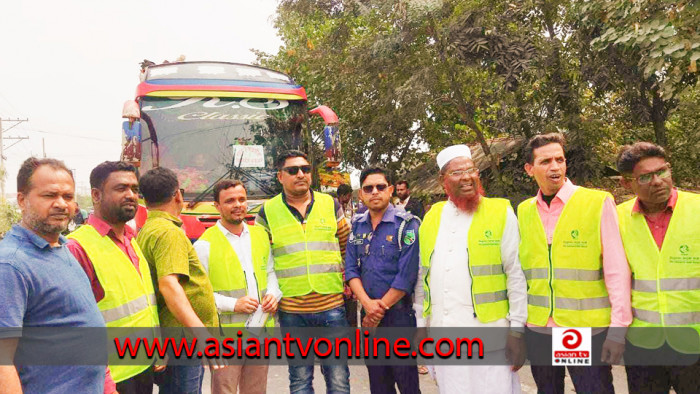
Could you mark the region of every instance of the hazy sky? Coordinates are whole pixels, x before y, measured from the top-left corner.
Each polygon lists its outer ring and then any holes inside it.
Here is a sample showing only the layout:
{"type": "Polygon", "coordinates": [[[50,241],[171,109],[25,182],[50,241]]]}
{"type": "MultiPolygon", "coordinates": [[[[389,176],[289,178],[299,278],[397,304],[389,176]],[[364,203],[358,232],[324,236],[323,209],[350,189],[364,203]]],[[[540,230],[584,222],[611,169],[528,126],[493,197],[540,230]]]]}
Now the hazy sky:
{"type": "MultiPolygon", "coordinates": [[[[0,118],[29,118],[29,122],[23,123],[4,135],[30,137],[5,151],[7,173],[6,192],[16,192],[16,176],[20,163],[31,155],[41,156],[44,137],[47,156],[64,160],[69,167],[76,170],[78,193],[89,193],[89,171],[103,160],[119,160],[121,137],[121,112],[124,101],[133,99],[138,81],[139,63],[145,58],[159,63],[165,59],[173,60],[183,53],[190,60],[211,60],[250,63],[255,59],[250,48],[275,53],[281,43],[272,24],[277,2],[273,0],[210,0],[198,2],[174,0],[166,1],[135,0],[105,1],[61,1],[3,0],[0,4],[0,118]]],[[[15,141],[6,140],[3,146],[7,147],[15,141]]],[[[12,123],[3,122],[3,128],[7,129],[12,123]]]]}

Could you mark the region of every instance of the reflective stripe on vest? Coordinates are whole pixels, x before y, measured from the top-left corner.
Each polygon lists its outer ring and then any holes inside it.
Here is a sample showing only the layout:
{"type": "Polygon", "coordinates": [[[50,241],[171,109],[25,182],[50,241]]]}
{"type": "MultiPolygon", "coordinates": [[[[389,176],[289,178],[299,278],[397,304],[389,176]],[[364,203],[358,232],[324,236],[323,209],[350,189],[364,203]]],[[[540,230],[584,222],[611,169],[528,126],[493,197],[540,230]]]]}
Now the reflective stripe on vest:
{"type": "Polygon", "coordinates": [[[605,198],[611,198],[609,193],[578,187],[566,204],[557,222],[552,239],[551,251],[547,244],[546,234],[537,207],[537,198],[531,198],[518,205],[518,219],[521,237],[520,250],[520,259],[528,284],[528,323],[540,326],[546,326],[550,315],[559,326],[570,327],[604,327],[610,324],[610,304],[602,270],[602,252],[600,234],[600,225],[605,198]]]}
{"type": "Polygon", "coordinates": [[[292,214],[284,202],[281,194],[265,202],[264,209],[272,238],[272,247],[276,273],[280,288],[285,297],[295,297],[311,293],[328,294],[342,293],[343,289],[342,272],[343,268],[337,236],[337,226],[333,197],[323,193],[313,192],[314,201],[312,208],[308,213],[304,227],[292,214]]]}
{"type": "Polygon", "coordinates": [[[658,248],[643,214],[632,210],[636,202],[636,198],[618,205],[618,213],[620,224],[620,230],[626,253],[633,274],[632,295],[633,321],[628,332],[628,340],[636,346],[651,349],[659,348],[666,342],[678,352],[697,354],[700,350],[700,335],[692,336],[693,331],[678,330],[652,329],[648,327],[690,327],[695,329],[695,333],[700,332],[700,225],[696,222],[700,214],[700,195],[678,191],[678,198],[661,249],[658,248]]]}
{"type": "MultiPolygon", "coordinates": [[[[131,239],[131,244],[139,259],[139,268],[138,272],[128,256],[107,236],[101,236],[93,226],[85,224],[67,236],[77,241],[86,253],[92,264],[99,282],[104,290],[105,295],[97,304],[108,327],[131,328],[141,328],[138,335],[145,337],[155,337],[155,330],[143,331],[144,327],[158,327],[159,323],[156,298],[148,264],[135,239],[131,239]]],[[[113,380],[118,383],[141,373],[152,365],[152,361],[144,357],[142,365],[128,365],[116,364],[117,354],[110,354],[108,362],[113,380]]]]}
{"type": "MultiPolygon", "coordinates": [[[[509,311],[506,286],[507,278],[503,270],[501,258],[501,241],[510,204],[508,200],[482,197],[469,229],[467,244],[469,255],[468,267],[472,280],[471,295],[476,316],[480,321],[485,323],[495,321],[506,317],[509,311]]],[[[433,205],[420,226],[418,239],[420,248],[421,264],[425,268],[424,272],[423,283],[425,291],[425,298],[423,308],[423,315],[428,316],[431,312],[430,287],[430,276],[431,260],[439,229],[441,216],[446,202],[440,202],[433,205]]]]}
{"type": "MultiPolygon", "coordinates": [[[[199,239],[209,242],[209,252],[208,273],[214,292],[229,297],[240,298],[248,295],[246,276],[236,253],[217,223],[205,231],[199,239]]],[[[254,278],[258,289],[257,300],[262,300],[267,290],[267,265],[270,253],[269,237],[263,228],[254,225],[247,226],[250,236],[250,244],[254,278]]],[[[242,327],[250,315],[244,313],[224,312],[219,314],[220,323],[222,327],[242,327]]],[[[265,325],[269,327],[274,327],[274,318],[271,314],[265,325]]]]}

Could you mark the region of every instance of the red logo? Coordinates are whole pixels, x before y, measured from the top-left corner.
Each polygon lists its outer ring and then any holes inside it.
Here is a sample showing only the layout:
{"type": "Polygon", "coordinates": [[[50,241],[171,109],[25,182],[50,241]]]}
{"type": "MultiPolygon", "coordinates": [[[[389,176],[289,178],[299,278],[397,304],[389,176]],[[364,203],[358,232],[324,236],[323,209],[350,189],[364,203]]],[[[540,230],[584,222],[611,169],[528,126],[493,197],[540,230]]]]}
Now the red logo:
{"type": "Polygon", "coordinates": [[[563,332],[562,343],[565,348],[570,349],[576,349],[581,345],[582,341],[582,335],[578,330],[574,329],[569,329],[563,332]]]}

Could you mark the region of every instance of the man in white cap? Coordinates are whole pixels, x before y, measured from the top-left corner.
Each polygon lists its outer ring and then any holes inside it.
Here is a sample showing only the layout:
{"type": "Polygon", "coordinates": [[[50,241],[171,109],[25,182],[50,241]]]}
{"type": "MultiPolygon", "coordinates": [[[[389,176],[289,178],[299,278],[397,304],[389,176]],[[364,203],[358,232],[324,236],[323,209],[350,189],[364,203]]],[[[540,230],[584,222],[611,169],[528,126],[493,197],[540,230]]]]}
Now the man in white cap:
{"type": "Polygon", "coordinates": [[[438,153],[437,160],[440,171],[439,179],[447,194],[449,201],[436,203],[426,215],[419,231],[419,240],[421,261],[422,289],[417,289],[416,302],[422,302],[425,321],[418,322],[430,327],[504,327],[495,341],[489,341],[485,360],[507,359],[511,365],[476,366],[434,366],[440,393],[490,392],[507,393],[520,393],[520,383],[516,371],[524,364],[525,350],[523,327],[527,319],[526,282],[518,257],[519,234],[517,221],[509,200],[484,197],[478,169],[471,158],[471,153],[467,145],[454,145],[438,153]]]}

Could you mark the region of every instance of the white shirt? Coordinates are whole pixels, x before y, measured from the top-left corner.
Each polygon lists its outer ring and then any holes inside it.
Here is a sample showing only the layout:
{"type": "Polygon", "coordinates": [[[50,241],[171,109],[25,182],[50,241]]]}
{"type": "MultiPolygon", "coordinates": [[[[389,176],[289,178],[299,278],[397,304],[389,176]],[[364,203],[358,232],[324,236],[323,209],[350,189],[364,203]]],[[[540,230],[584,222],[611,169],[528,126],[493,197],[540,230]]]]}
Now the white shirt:
{"type": "Polygon", "coordinates": [[[400,199],[394,205],[399,208],[405,208],[406,204],[409,202],[410,198],[410,196],[408,196],[402,203],[400,199]]]}
{"type": "MultiPolygon", "coordinates": [[[[220,220],[215,223],[229,242],[236,254],[240,262],[245,275],[249,295],[258,299],[258,289],[257,282],[254,275],[254,270],[252,262],[251,238],[247,223],[243,222],[243,230],[240,236],[230,232],[223,226],[220,220]]],[[[270,253],[267,266],[267,293],[276,296],[281,293],[274,269],[272,253],[270,253]]],[[[209,273],[209,262],[210,242],[199,238],[193,245],[202,265],[209,273]]],[[[214,293],[215,302],[219,312],[233,312],[237,301],[237,298],[214,293]]]]}
{"type": "MultiPolygon", "coordinates": [[[[474,315],[471,292],[471,278],[469,272],[468,235],[474,214],[461,211],[449,200],[443,208],[434,251],[431,259],[430,278],[431,313],[428,325],[434,327],[481,327],[486,326],[523,327],[527,319],[527,286],[525,277],[519,262],[518,251],[520,240],[517,219],[512,209],[508,209],[504,231],[501,242],[501,256],[504,271],[507,277],[507,291],[510,308],[507,318],[487,324],[481,323],[474,315]]],[[[420,279],[416,289],[416,309],[423,307],[424,291],[420,279]]],[[[419,320],[419,326],[426,323],[419,320]]]]}

